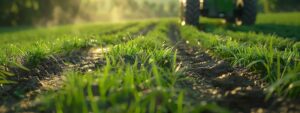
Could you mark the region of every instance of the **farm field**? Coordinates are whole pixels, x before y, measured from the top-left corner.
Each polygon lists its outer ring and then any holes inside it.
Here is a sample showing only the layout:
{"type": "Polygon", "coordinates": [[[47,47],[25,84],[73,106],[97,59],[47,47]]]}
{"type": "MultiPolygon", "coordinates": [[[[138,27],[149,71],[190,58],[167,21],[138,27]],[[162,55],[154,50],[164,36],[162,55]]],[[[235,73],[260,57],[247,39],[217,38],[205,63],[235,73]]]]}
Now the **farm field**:
{"type": "Polygon", "coordinates": [[[243,112],[300,112],[300,20],[300,13],[274,13],[258,15],[257,24],[252,26],[238,26],[224,23],[222,20],[201,18],[201,25],[197,27],[180,25],[177,18],[168,18],[129,22],[105,24],[103,23],[59,26],[46,28],[0,28],[0,112],[56,112],[60,113],[115,112],[141,113],[166,112],[191,113],[207,112],[220,113],[243,112]]]}

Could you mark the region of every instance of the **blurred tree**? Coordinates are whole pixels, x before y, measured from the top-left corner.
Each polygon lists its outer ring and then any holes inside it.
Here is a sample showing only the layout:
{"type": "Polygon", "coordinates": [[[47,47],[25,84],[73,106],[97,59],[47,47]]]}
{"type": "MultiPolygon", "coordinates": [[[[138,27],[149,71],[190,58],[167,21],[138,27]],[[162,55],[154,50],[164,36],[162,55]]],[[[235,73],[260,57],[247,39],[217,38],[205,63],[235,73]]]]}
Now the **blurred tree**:
{"type": "Polygon", "coordinates": [[[44,23],[48,21],[49,20],[53,19],[54,14],[55,9],[60,9],[62,14],[59,15],[59,23],[66,23],[70,21],[78,12],[80,3],[80,0],[1,0],[0,3],[0,25],[3,26],[20,25],[18,24],[27,25],[31,25],[37,22],[38,21],[44,23]]]}
{"type": "Polygon", "coordinates": [[[300,0],[260,0],[259,2],[262,7],[262,11],[266,13],[273,12],[290,11],[300,11],[300,0]]]}
{"type": "Polygon", "coordinates": [[[300,11],[300,0],[274,0],[275,5],[274,10],[275,11],[300,11]]]}
{"type": "Polygon", "coordinates": [[[142,18],[159,17],[178,16],[178,0],[0,0],[0,26],[28,25],[43,24],[41,25],[50,24],[60,24],[71,23],[78,20],[82,21],[107,20],[112,20],[115,18],[123,19],[142,18]]]}
{"type": "Polygon", "coordinates": [[[271,8],[270,5],[270,1],[268,0],[260,0],[260,4],[262,4],[263,8],[263,12],[268,13],[269,13],[271,8]]]}

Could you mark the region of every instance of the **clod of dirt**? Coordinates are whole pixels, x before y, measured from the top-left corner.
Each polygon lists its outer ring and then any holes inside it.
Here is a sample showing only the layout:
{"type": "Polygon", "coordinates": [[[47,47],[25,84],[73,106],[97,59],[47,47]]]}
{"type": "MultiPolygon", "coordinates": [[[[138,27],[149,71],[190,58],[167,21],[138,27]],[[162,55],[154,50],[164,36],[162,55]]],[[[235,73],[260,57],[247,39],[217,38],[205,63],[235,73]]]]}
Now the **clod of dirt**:
{"type": "MultiPolygon", "coordinates": [[[[206,58],[208,57],[206,56],[202,59],[203,58],[199,58],[201,62],[190,61],[192,62],[191,65],[191,71],[193,71],[200,75],[204,75],[206,77],[212,77],[212,78],[220,76],[224,74],[229,73],[233,71],[233,69],[230,65],[229,63],[222,61],[216,62],[210,58],[206,58]],[[206,59],[206,61],[203,60],[206,59]],[[208,60],[209,59],[211,60],[208,60]]],[[[204,54],[206,53],[202,53],[200,54],[204,54]]]]}
{"type": "Polygon", "coordinates": [[[246,87],[252,85],[251,82],[251,81],[244,77],[240,76],[236,75],[238,74],[232,73],[227,73],[213,79],[212,80],[212,84],[216,87],[218,87],[223,88],[227,90],[231,90],[237,87],[246,87]]]}

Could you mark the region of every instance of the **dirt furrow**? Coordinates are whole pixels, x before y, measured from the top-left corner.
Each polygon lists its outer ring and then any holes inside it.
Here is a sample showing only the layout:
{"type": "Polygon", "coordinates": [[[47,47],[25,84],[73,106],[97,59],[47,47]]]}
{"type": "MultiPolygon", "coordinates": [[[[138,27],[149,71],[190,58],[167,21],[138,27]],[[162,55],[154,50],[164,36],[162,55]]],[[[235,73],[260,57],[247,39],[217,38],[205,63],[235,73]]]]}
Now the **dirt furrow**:
{"type": "MultiPolygon", "coordinates": [[[[73,70],[83,72],[91,71],[104,65],[105,61],[103,57],[103,53],[109,51],[109,48],[97,48],[86,48],[78,49],[66,54],[58,55],[54,55],[45,60],[36,67],[32,69],[28,72],[20,70],[14,70],[14,73],[16,73],[16,77],[17,84],[8,85],[1,87],[0,94],[1,98],[0,99],[0,112],[11,112],[21,110],[22,112],[34,106],[32,101],[34,100],[36,96],[48,90],[59,90],[62,85],[62,79],[61,74],[69,70],[73,70]]],[[[145,35],[149,32],[154,28],[156,24],[152,24],[141,30],[140,31],[132,34],[130,38],[133,39],[141,35],[145,35]]]]}
{"type": "Polygon", "coordinates": [[[265,98],[265,94],[263,90],[264,86],[261,78],[256,74],[243,68],[233,67],[226,61],[217,59],[209,55],[207,51],[200,48],[192,47],[187,44],[188,42],[181,40],[180,32],[176,25],[170,25],[169,36],[178,52],[178,60],[183,66],[184,73],[191,81],[181,85],[189,90],[186,97],[193,103],[214,103],[222,107],[228,108],[230,110],[234,112],[247,112],[245,113],[254,112],[296,112],[299,107],[295,106],[295,104],[290,105],[284,102],[279,98],[274,98],[267,100],[265,98]]]}
{"type": "Polygon", "coordinates": [[[113,31],[103,32],[102,32],[97,35],[105,35],[114,34],[118,32],[123,31],[129,28],[133,27],[137,25],[137,23],[133,23],[135,24],[130,24],[118,29],[112,30],[113,31]]]}

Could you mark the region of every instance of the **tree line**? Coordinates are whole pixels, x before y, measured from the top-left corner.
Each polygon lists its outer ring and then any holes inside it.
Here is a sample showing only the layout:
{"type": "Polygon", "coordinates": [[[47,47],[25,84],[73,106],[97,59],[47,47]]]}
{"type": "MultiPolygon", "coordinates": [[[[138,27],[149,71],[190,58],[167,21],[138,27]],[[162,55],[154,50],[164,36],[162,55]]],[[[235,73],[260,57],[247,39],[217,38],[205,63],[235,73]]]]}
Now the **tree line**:
{"type": "MultiPolygon", "coordinates": [[[[0,26],[34,25],[61,24],[72,23],[78,21],[89,21],[110,20],[114,20],[138,18],[165,17],[174,16],[178,16],[178,0],[0,0],[0,26]]],[[[260,11],[263,12],[286,11],[300,11],[300,0],[259,0],[260,11]]]]}
{"type": "Polygon", "coordinates": [[[56,24],[61,24],[72,23],[75,21],[88,21],[107,20],[115,20],[137,18],[164,17],[167,16],[176,16],[178,11],[178,5],[177,0],[164,0],[165,2],[161,2],[161,0],[0,0],[0,26],[6,26],[29,25],[35,25],[56,24]]]}
{"type": "Polygon", "coordinates": [[[296,11],[300,11],[300,0],[259,0],[260,10],[262,12],[268,13],[271,12],[279,12],[296,11]]]}

